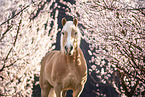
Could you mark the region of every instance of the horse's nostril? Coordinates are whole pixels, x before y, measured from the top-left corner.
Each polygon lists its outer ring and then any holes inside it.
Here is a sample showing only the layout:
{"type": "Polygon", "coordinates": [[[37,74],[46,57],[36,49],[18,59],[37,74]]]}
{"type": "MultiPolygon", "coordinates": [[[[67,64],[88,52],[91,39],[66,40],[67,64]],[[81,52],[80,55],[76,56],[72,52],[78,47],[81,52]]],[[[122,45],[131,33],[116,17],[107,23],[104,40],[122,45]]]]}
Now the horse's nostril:
{"type": "Polygon", "coordinates": [[[71,46],[70,51],[73,49],[73,46],[71,46]]]}
{"type": "Polygon", "coordinates": [[[67,52],[67,47],[65,45],[65,49],[67,52]]]}

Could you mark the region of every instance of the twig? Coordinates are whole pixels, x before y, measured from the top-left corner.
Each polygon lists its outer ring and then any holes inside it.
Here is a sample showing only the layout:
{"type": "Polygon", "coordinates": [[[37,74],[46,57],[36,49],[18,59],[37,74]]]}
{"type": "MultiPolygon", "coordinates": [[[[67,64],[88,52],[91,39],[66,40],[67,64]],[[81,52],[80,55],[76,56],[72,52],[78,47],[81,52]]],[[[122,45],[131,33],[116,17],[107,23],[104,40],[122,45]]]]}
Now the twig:
{"type": "Polygon", "coordinates": [[[6,31],[3,33],[1,38],[0,39],[1,42],[7,32],[14,26],[12,25],[9,26],[8,24],[6,31]]]}
{"type": "MultiPolygon", "coordinates": [[[[100,6],[104,8],[105,9],[112,10],[110,11],[114,10],[118,11],[127,10],[127,11],[132,10],[136,10],[140,12],[145,16],[145,13],[141,10],[144,10],[145,8],[144,7],[140,8],[125,8],[119,9],[121,8],[112,7],[112,4],[111,7],[108,7],[108,6],[105,1],[106,0],[103,0],[105,6],[99,5],[98,3],[98,6],[94,5],[91,6],[91,8],[97,7],[100,6]]],[[[103,10],[103,9],[102,8],[102,10],[103,10]]]]}
{"type": "Polygon", "coordinates": [[[30,17],[30,20],[34,20],[39,15],[40,11],[44,9],[45,5],[46,5],[47,1],[46,2],[44,2],[44,4],[42,4],[43,3],[42,1],[38,4],[38,9],[35,15],[33,17],[30,17]],[[42,4],[42,5],[41,5],[42,4]]]}
{"type": "Polygon", "coordinates": [[[132,96],[133,94],[134,96],[134,94],[139,83],[138,79],[136,83],[133,87],[132,87],[130,92],[132,96]]]}
{"type": "Polygon", "coordinates": [[[27,8],[30,6],[28,5],[25,7],[17,13],[10,18],[5,21],[2,23],[0,25],[1,26],[7,22],[12,19],[16,16],[20,14],[22,12],[27,8]]]}
{"type": "Polygon", "coordinates": [[[133,15],[131,16],[134,17],[139,24],[141,28],[141,25],[138,19],[133,15]]]}
{"type": "Polygon", "coordinates": [[[19,34],[20,27],[22,20],[22,18],[19,23],[17,33],[15,37],[15,42],[14,40],[13,46],[15,46],[17,38],[18,38],[18,34],[19,34]]]}
{"type": "MultiPolygon", "coordinates": [[[[0,72],[4,70],[3,69],[7,67],[5,64],[7,59],[8,59],[8,58],[10,54],[13,49],[14,45],[15,46],[17,38],[18,38],[18,34],[19,32],[22,19],[21,19],[19,23],[17,32],[15,38],[13,45],[9,51],[5,59],[4,60],[4,64],[2,68],[1,67],[0,72]]],[[[12,65],[11,63],[10,65],[12,65]]],[[[21,14],[22,16],[22,13],[21,14]]]]}
{"type": "Polygon", "coordinates": [[[17,59],[17,60],[6,66],[4,67],[7,68],[11,66],[16,63],[19,59],[17,59]]]}
{"type": "Polygon", "coordinates": [[[125,83],[123,79],[124,78],[124,74],[123,76],[122,74],[118,69],[119,75],[121,79],[122,84],[121,85],[125,91],[125,93],[128,97],[129,94],[126,83],[125,83]]]}
{"type": "MultiPolygon", "coordinates": [[[[131,73],[130,73],[123,68],[119,67],[118,63],[119,65],[119,60],[118,60],[114,57],[113,56],[114,60],[116,60],[118,62],[116,66],[116,67],[119,71],[122,70],[123,70],[125,74],[129,75],[139,80],[140,81],[144,82],[144,79],[142,78],[140,78],[135,75],[131,73]]],[[[112,64],[116,63],[116,62],[112,60],[111,62],[112,64]]],[[[138,74],[138,71],[137,74],[139,75],[141,74],[138,74]]],[[[134,68],[135,68],[135,67],[134,66],[134,68]]]]}

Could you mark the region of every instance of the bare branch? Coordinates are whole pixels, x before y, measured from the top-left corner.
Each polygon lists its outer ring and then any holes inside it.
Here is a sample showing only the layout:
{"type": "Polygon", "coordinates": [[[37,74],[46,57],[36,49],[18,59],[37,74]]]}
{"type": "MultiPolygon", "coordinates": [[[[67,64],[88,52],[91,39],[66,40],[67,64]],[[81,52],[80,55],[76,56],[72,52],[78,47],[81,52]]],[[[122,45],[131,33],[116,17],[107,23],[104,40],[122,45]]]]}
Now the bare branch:
{"type": "MultiPolygon", "coordinates": [[[[30,20],[34,20],[39,14],[41,11],[42,10],[43,10],[47,2],[48,1],[44,2],[44,5],[42,1],[44,0],[40,1],[40,3],[38,5],[38,9],[35,15],[32,15],[30,18],[30,20]]],[[[30,14],[35,14],[33,13],[32,13],[30,14]]],[[[34,12],[34,11],[33,10],[33,12],[34,12]]]]}
{"type": "MultiPolygon", "coordinates": [[[[2,68],[1,67],[0,72],[4,70],[3,69],[7,67],[6,64],[6,62],[9,56],[12,51],[14,46],[15,46],[17,38],[18,38],[18,34],[19,34],[20,27],[22,20],[21,18],[20,20],[17,31],[14,42],[13,41],[13,45],[9,51],[5,59],[4,60],[4,64],[2,68]]],[[[12,65],[14,64],[10,64],[10,66],[12,65]]],[[[22,15],[22,14],[21,13],[21,15],[22,15]]],[[[14,61],[14,63],[15,63],[15,62],[14,61]]]]}
{"type": "Polygon", "coordinates": [[[123,74],[118,70],[120,78],[121,78],[121,83],[122,81],[121,85],[125,91],[126,95],[129,95],[129,91],[128,91],[126,83],[124,81],[124,74],[123,74]]]}
{"type": "Polygon", "coordinates": [[[13,26],[14,25],[10,25],[10,27],[8,24],[6,31],[3,33],[1,39],[0,37],[0,42],[1,42],[5,35],[13,26]]]}
{"type": "Polygon", "coordinates": [[[136,84],[132,87],[130,92],[132,96],[133,94],[134,96],[134,94],[139,83],[139,80],[137,80],[136,84]]]}
{"type": "Polygon", "coordinates": [[[30,6],[28,5],[25,7],[17,13],[10,18],[5,21],[2,23],[0,25],[1,26],[7,22],[15,17],[21,13],[27,8],[30,6]]]}

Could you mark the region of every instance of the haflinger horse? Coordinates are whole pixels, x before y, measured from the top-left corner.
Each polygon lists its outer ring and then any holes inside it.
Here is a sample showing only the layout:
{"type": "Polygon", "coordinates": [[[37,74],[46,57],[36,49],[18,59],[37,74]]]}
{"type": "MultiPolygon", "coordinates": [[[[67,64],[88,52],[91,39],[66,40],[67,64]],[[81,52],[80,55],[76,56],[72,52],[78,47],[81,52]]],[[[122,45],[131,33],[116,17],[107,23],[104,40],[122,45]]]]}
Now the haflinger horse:
{"type": "Polygon", "coordinates": [[[87,67],[85,59],[82,51],[80,48],[81,34],[77,25],[78,24],[78,20],[76,18],[72,21],[66,21],[65,17],[64,19],[63,17],[62,22],[63,28],[61,32],[61,50],[59,51],[55,50],[48,53],[43,58],[41,62],[40,79],[39,79],[41,90],[41,96],[44,97],[65,97],[66,95],[67,90],[71,89],[72,91],[73,89],[73,97],[79,97],[83,89],[87,79],[87,67]]]}

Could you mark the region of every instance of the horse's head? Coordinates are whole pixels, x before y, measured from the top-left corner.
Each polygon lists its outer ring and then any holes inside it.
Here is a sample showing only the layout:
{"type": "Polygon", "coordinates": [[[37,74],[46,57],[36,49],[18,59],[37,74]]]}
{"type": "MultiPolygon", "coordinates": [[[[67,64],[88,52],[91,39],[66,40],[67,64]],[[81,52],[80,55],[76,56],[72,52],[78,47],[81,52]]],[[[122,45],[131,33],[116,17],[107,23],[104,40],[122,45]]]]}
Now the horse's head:
{"type": "Polygon", "coordinates": [[[77,50],[78,49],[80,45],[81,35],[81,34],[77,26],[78,22],[78,21],[79,20],[75,19],[72,21],[66,21],[65,17],[64,19],[63,17],[62,22],[63,28],[61,32],[61,50],[64,54],[69,55],[73,55],[76,49],[77,50]]]}

